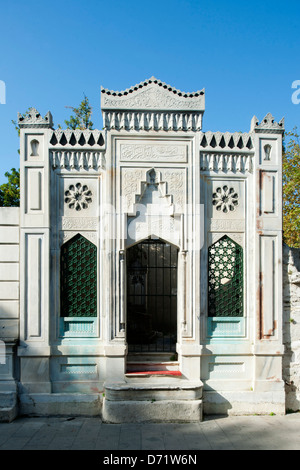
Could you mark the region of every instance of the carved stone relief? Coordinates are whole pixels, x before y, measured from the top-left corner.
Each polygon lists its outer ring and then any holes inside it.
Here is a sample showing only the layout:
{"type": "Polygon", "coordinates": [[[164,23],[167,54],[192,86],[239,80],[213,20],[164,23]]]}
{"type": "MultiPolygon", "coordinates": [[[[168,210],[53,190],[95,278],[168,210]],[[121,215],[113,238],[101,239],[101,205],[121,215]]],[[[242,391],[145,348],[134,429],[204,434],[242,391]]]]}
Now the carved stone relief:
{"type": "Polygon", "coordinates": [[[83,178],[85,177],[77,178],[68,177],[64,176],[59,177],[60,187],[59,203],[60,209],[60,216],[64,217],[77,219],[82,218],[82,219],[94,217],[98,215],[97,199],[98,189],[98,180],[94,178],[83,178]]]}
{"type": "Polygon", "coordinates": [[[222,232],[244,232],[245,228],[245,221],[242,219],[231,219],[227,220],[223,219],[211,219],[210,224],[209,222],[209,227],[211,231],[222,232]]]}
{"type": "Polygon", "coordinates": [[[105,158],[102,152],[98,151],[74,151],[68,150],[64,151],[56,151],[50,152],[52,163],[52,167],[57,170],[82,171],[80,170],[89,171],[91,170],[98,171],[105,168],[105,158]]]}
{"type": "Polygon", "coordinates": [[[130,217],[128,220],[128,231],[127,244],[132,244],[132,243],[149,237],[160,238],[179,246],[180,240],[180,221],[178,218],[169,216],[161,217],[149,216],[145,215],[145,217],[136,217],[138,218],[130,217]]]}
{"type": "Polygon", "coordinates": [[[230,233],[229,236],[227,232],[222,232],[214,233],[210,232],[209,234],[208,232],[208,246],[212,245],[213,244],[224,236],[227,235],[234,241],[244,248],[244,233],[230,233]]]}
{"type": "Polygon", "coordinates": [[[87,217],[89,218],[83,217],[85,218],[79,217],[62,217],[62,229],[65,230],[97,230],[99,224],[99,220],[98,217],[87,217]]]}
{"type": "Polygon", "coordinates": [[[135,195],[139,193],[141,189],[141,181],[143,180],[145,172],[140,169],[135,169],[127,168],[122,170],[122,180],[121,185],[122,189],[121,193],[123,204],[126,205],[122,208],[127,213],[135,202],[135,195]]]}
{"type": "Polygon", "coordinates": [[[140,85],[138,89],[130,93],[115,93],[115,97],[110,90],[109,95],[106,90],[102,88],[101,99],[101,105],[102,109],[140,109],[144,110],[151,109],[157,109],[161,110],[165,109],[170,110],[204,110],[204,106],[203,91],[193,94],[193,98],[181,96],[177,93],[175,94],[169,91],[170,87],[162,83],[151,83],[149,79],[147,86],[140,85]]]}
{"type": "Polygon", "coordinates": [[[82,231],[78,230],[80,231],[60,231],[60,245],[64,244],[65,243],[72,238],[78,234],[78,233],[87,239],[94,244],[97,245],[97,232],[82,231]]]}
{"type": "Polygon", "coordinates": [[[124,205],[123,210],[130,212],[133,208],[133,204],[134,204],[140,201],[148,185],[153,183],[157,185],[160,191],[162,197],[168,198],[168,204],[173,206],[172,212],[176,213],[182,213],[186,202],[186,186],[185,179],[186,177],[185,170],[178,169],[161,169],[159,170],[151,169],[146,172],[140,169],[128,168],[124,168],[122,171],[122,196],[124,205]],[[155,181],[151,180],[153,172],[155,181]]]}
{"type": "Polygon", "coordinates": [[[51,128],[53,125],[53,121],[52,116],[50,112],[47,113],[44,118],[41,115],[34,107],[31,107],[25,115],[18,113],[18,123],[20,128],[51,128]]]}
{"type": "Polygon", "coordinates": [[[170,170],[168,169],[161,169],[163,181],[166,181],[168,194],[171,194],[173,197],[173,202],[175,205],[175,209],[176,213],[183,212],[186,202],[186,175],[185,170],[175,169],[170,170]]]}
{"type": "Polygon", "coordinates": [[[220,186],[216,188],[216,192],[213,193],[212,202],[218,212],[222,212],[225,214],[231,212],[235,210],[239,203],[239,196],[237,192],[233,189],[235,188],[224,185],[225,186],[220,186]]]}
{"type": "Polygon", "coordinates": [[[222,221],[232,219],[244,219],[245,215],[245,182],[241,180],[231,180],[221,179],[207,179],[207,215],[209,219],[221,219],[222,221]]]}
{"type": "Polygon", "coordinates": [[[185,163],[187,160],[187,145],[185,144],[151,143],[153,142],[149,141],[148,142],[136,144],[132,143],[120,143],[120,161],[131,161],[154,162],[176,162],[185,163]]]}
{"type": "Polygon", "coordinates": [[[92,193],[89,189],[87,185],[83,185],[79,182],[74,185],[70,185],[68,189],[65,192],[65,202],[69,208],[77,211],[81,211],[83,209],[87,209],[89,204],[92,202],[92,193]]]}
{"type": "Polygon", "coordinates": [[[243,173],[241,174],[253,173],[253,155],[249,154],[244,154],[244,155],[224,153],[202,152],[201,150],[200,155],[200,159],[201,171],[219,173],[217,174],[231,172],[234,174],[243,173]]]}

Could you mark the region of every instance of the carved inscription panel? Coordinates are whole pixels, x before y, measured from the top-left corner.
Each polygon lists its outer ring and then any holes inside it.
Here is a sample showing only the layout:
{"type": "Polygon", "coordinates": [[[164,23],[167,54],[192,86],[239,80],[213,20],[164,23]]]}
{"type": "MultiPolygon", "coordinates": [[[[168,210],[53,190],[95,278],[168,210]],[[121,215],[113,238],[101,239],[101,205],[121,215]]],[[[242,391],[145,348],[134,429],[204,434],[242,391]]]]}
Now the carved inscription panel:
{"type": "Polygon", "coordinates": [[[150,163],[155,162],[186,163],[188,156],[188,144],[184,142],[174,141],[170,142],[157,140],[153,141],[149,139],[137,143],[133,141],[125,140],[118,141],[117,151],[117,155],[122,162],[146,162],[150,163]]]}

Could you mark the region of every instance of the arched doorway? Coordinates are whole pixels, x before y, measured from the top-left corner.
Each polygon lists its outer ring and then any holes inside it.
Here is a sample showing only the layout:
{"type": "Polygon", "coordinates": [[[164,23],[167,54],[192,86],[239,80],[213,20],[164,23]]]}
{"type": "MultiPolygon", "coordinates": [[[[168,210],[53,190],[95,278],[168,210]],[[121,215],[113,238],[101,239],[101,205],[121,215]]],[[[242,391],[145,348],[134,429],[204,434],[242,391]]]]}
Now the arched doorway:
{"type": "Polygon", "coordinates": [[[177,277],[178,249],[173,245],[158,239],[147,239],[127,249],[127,340],[129,353],[138,353],[175,352],[177,339],[177,277]]]}

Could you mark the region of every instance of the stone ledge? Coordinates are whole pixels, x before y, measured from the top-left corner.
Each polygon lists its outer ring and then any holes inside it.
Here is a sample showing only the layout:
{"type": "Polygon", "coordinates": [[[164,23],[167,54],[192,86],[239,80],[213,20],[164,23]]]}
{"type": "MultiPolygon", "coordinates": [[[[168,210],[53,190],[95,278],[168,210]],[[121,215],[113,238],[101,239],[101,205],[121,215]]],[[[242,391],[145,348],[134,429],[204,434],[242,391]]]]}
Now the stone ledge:
{"type": "Polygon", "coordinates": [[[0,423],[9,423],[13,421],[17,416],[18,414],[17,406],[16,405],[12,407],[1,408],[0,406],[0,423]]]}
{"type": "Polygon", "coordinates": [[[0,422],[9,422],[13,421],[16,417],[18,413],[17,401],[17,397],[16,393],[7,391],[9,392],[0,392],[0,422]]]}
{"type": "Polygon", "coordinates": [[[21,415],[38,416],[101,416],[101,411],[102,403],[100,394],[81,394],[75,393],[71,394],[61,393],[54,394],[42,393],[33,393],[31,394],[21,394],[19,397],[20,405],[19,407],[21,415]]]}

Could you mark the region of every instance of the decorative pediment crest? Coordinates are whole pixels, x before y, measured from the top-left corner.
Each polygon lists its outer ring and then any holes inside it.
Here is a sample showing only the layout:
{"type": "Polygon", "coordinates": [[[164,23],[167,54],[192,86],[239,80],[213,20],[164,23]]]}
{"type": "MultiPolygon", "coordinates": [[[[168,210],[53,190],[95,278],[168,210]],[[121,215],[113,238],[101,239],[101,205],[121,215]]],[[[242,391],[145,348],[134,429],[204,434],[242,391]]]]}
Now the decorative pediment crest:
{"type": "Polygon", "coordinates": [[[31,107],[24,117],[22,114],[18,113],[18,123],[20,128],[52,128],[53,124],[52,114],[48,111],[44,118],[41,115],[34,107],[31,107]]]}
{"type": "Polygon", "coordinates": [[[273,133],[284,132],[284,118],[283,118],[277,123],[271,113],[268,113],[263,120],[262,120],[260,124],[259,121],[256,116],[253,117],[251,123],[251,133],[252,131],[259,132],[264,132],[273,133]]]}
{"type": "Polygon", "coordinates": [[[170,111],[189,111],[204,112],[205,108],[204,90],[199,91],[192,93],[186,93],[181,91],[162,82],[154,77],[132,87],[120,92],[101,88],[101,108],[104,110],[136,110],[147,111],[151,110],[170,111]]]}

